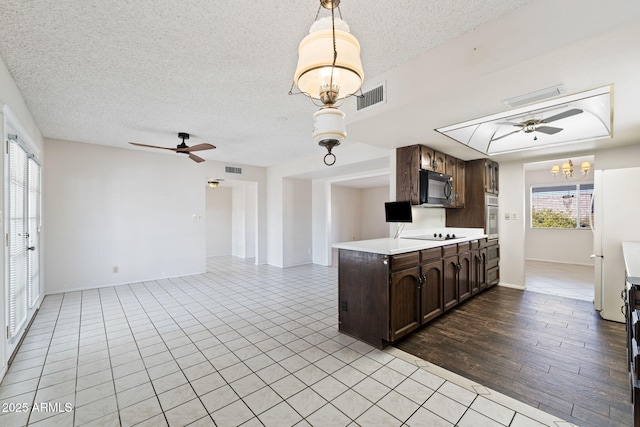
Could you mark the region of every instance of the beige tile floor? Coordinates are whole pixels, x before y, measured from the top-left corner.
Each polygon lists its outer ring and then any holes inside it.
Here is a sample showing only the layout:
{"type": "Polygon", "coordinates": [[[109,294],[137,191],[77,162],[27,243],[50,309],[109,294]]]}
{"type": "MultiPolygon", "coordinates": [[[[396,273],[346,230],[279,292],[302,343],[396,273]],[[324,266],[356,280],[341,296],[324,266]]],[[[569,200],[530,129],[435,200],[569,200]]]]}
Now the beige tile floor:
{"type": "Polygon", "coordinates": [[[47,296],[11,367],[0,385],[0,426],[215,426],[503,426],[569,426],[565,422],[393,348],[382,351],[337,332],[337,269],[313,265],[282,269],[228,257],[209,258],[206,274],[47,296]]]}
{"type": "Polygon", "coordinates": [[[525,285],[527,290],[577,299],[589,301],[593,301],[594,297],[594,267],[587,265],[580,265],[528,260],[525,263],[525,285]]]}

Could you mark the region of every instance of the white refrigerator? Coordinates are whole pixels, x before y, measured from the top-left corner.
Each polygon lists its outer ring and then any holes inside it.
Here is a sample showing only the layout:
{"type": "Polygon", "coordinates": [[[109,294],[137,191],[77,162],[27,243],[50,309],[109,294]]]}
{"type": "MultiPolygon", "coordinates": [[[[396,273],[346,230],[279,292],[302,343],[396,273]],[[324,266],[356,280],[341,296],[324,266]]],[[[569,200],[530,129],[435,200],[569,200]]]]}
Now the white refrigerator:
{"type": "Polygon", "coordinates": [[[625,271],[621,241],[640,241],[640,167],[619,169],[599,170],[594,171],[593,216],[594,252],[595,270],[594,305],[603,319],[621,322],[625,322],[625,317],[622,311],[623,302],[621,295],[625,285],[625,271]]]}

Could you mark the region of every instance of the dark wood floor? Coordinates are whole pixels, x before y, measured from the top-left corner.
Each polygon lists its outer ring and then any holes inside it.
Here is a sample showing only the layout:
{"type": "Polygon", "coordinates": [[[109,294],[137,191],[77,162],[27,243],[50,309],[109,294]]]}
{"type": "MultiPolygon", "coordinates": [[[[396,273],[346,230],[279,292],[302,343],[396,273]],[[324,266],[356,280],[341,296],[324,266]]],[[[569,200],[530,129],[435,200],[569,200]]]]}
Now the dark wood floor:
{"type": "Polygon", "coordinates": [[[602,320],[594,310],[591,302],[572,299],[496,286],[457,307],[396,344],[396,347],[509,396],[580,426],[628,426],[632,425],[629,385],[626,367],[625,330],[624,324],[602,320]]]}

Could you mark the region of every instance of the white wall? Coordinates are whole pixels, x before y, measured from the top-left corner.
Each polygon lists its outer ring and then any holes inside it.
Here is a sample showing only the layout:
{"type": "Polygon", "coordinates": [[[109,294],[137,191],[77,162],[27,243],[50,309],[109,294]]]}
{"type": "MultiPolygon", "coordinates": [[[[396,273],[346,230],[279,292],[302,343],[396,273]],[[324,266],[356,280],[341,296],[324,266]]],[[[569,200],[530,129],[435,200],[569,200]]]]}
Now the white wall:
{"type": "Polygon", "coordinates": [[[205,189],[206,199],[206,208],[205,217],[206,223],[206,257],[226,255],[231,255],[232,239],[231,227],[232,221],[232,188],[221,186],[217,188],[211,188],[207,186],[205,189]]]}
{"type": "Polygon", "coordinates": [[[514,162],[500,162],[499,189],[499,220],[498,224],[499,230],[500,256],[500,284],[524,289],[524,252],[525,230],[524,224],[525,212],[525,191],[524,164],[520,161],[514,162]],[[517,213],[518,220],[505,221],[503,212],[517,213]]]}
{"type": "Polygon", "coordinates": [[[285,178],[283,182],[283,245],[284,267],[306,264],[312,262],[312,182],[308,180],[285,178]]]}
{"type": "MultiPolygon", "coordinates": [[[[44,251],[46,260],[44,272],[46,293],[52,293],[204,272],[206,259],[205,195],[207,179],[224,177],[224,164],[212,161],[197,164],[179,156],[56,140],[46,140],[46,167],[43,174],[44,192],[44,227],[47,232],[47,244],[44,251]],[[117,265],[118,273],[112,271],[117,265]]],[[[266,258],[265,219],[258,217],[266,205],[264,194],[265,168],[243,167],[243,176],[233,178],[248,180],[258,190],[256,211],[258,215],[253,224],[257,223],[258,248],[260,257],[266,258]]]]}
{"type": "Polygon", "coordinates": [[[532,185],[561,184],[568,182],[592,183],[593,171],[583,181],[566,181],[561,177],[555,179],[548,170],[533,170],[525,172],[525,215],[524,219],[525,233],[525,259],[548,261],[562,263],[593,265],[593,260],[589,257],[593,252],[593,235],[590,229],[557,229],[531,228],[531,212],[529,192],[532,185]]]}
{"type": "Polygon", "coordinates": [[[361,238],[365,240],[385,237],[389,237],[389,227],[385,220],[384,203],[389,201],[389,186],[383,186],[381,187],[367,188],[361,190],[361,238]]]}
{"type": "Polygon", "coordinates": [[[362,190],[355,188],[333,185],[331,189],[331,244],[341,242],[362,240],[361,220],[362,218],[362,190]]]}
{"type": "Polygon", "coordinates": [[[194,166],[184,158],[66,141],[47,140],[47,167],[44,171],[45,226],[48,232],[48,242],[44,254],[47,261],[45,270],[46,292],[52,293],[196,273],[205,271],[205,184],[194,166]]]}

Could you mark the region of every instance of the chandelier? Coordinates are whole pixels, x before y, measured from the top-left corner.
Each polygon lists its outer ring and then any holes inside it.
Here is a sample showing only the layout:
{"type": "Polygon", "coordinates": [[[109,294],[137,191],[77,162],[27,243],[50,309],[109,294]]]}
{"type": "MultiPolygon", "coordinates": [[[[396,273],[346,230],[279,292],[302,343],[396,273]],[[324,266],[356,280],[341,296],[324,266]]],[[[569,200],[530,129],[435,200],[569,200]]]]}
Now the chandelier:
{"type": "Polygon", "coordinates": [[[587,161],[582,162],[580,169],[582,172],[582,176],[578,178],[574,175],[574,171],[573,162],[570,160],[567,162],[562,163],[562,166],[557,165],[553,165],[550,171],[555,177],[561,172],[567,180],[571,178],[578,180],[586,177],[588,173],[591,169],[591,164],[587,161]]]}
{"type": "Polygon", "coordinates": [[[323,162],[329,166],[334,164],[336,159],[331,150],[347,137],[343,113],[336,105],[338,101],[356,94],[361,88],[364,76],[360,55],[360,43],[351,33],[339,9],[340,0],[320,0],[320,5],[315,21],[312,25],[307,36],[300,42],[298,51],[299,56],[292,86],[296,85],[300,93],[310,97],[315,104],[322,107],[314,115],[314,129],[312,135],[313,140],[328,150],[323,162]],[[318,18],[323,7],[332,13],[329,17],[318,18]],[[335,17],[335,9],[339,11],[340,17],[335,17]]]}

